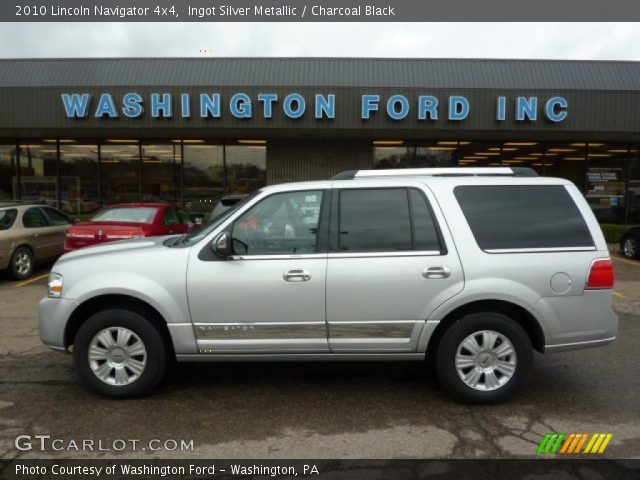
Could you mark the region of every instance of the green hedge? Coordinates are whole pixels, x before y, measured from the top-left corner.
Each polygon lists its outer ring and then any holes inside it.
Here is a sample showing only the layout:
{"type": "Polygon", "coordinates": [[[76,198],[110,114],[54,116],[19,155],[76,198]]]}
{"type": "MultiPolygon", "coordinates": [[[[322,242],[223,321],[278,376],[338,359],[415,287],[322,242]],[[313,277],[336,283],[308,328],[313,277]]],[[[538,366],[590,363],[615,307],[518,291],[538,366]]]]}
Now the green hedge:
{"type": "Polygon", "coordinates": [[[636,225],[612,224],[600,224],[602,230],[605,237],[607,243],[616,243],[616,244],[620,242],[625,232],[636,225]]]}

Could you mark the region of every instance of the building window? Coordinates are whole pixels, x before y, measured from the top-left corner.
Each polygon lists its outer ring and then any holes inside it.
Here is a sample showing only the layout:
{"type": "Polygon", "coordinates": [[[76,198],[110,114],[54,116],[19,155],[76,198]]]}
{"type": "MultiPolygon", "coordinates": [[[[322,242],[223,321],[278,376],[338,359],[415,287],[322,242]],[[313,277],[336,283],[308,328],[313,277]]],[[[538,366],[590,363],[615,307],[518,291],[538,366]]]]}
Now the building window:
{"type": "Polygon", "coordinates": [[[151,145],[142,145],[142,160],[143,202],[155,202],[176,203],[179,199],[176,184],[178,169],[181,163],[180,145],[172,144],[155,144],[151,145]]]}
{"type": "Polygon", "coordinates": [[[226,182],[227,184],[226,192],[237,194],[248,194],[266,185],[266,146],[262,145],[226,145],[225,150],[226,182]]]}
{"type": "Polygon", "coordinates": [[[15,144],[11,145],[0,145],[0,201],[10,200],[18,198],[17,183],[17,176],[16,178],[18,160],[15,144]],[[14,178],[16,179],[14,184],[14,178]]]}
{"type": "Polygon", "coordinates": [[[225,192],[224,159],[224,146],[218,145],[206,144],[186,144],[182,146],[184,158],[183,173],[183,199],[185,207],[190,214],[201,216],[209,214],[225,192]]]}
{"type": "Polygon", "coordinates": [[[455,166],[456,162],[456,152],[458,149],[458,141],[422,142],[412,142],[408,145],[404,145],[403,141],[381,141],[374,141],[374,168],[378,169],[401,168],[420,168],[443,167],[455,166]]]}
{"type": "Polygon", "coordinates": [[[625,221],[628,156],[628,145],[601,143],[589,143],[586,177],[586,187],[585,196],[599,221],[616,223],[625,221]]]}
{"type": "Polygon", "coordinates": [[[99,188],[99,178],[98,147],[97,142],[93,144],[78,144],[72,143],[60,145],[60,206],[66,212],[72,215],[87,215],[94,212],[100,207],[99,188]]]}
{"type": "Polygon", "coordinates": [[[546,152],[544,158],[544,171],[546,176],[565,178],[573,182],[580,191],[584,194],[585,190],[586,166],[586,156],[587,144],[584,142],[573,142],[569,143],[551,143],[547,144],[546,152]]]}
{"type": "Polygon", "coordinates": [[[20,189],[20,199],[23,200],[47,204],[53,206],[57,206],[58,174],[57,147],[55,143],[35,144],[21,144],[19,148],[20,171],[19,178],[14,176],[13,183],[14,191],[20,189]]]}
{"type": "Polygon", "coordinates": [[[630,149],[629,166],[628,195],[628,213],[626,221],[627,223],[636,224],[640,224],[640,145],[635,145],[630,149]]]}
{"type": "Polygon", "coordinates": [[[531,168],[536,171],[540,176],[544,175],[544,165],[546,149],[545,145],[537,142],[527,141],[505,141],[502,145],[502,166],[526,167],[531,168]]]}
{"type": "Polygon", "coordinates": [[[140,163],[138,142],[125,140],[108,140],[100,147],[101,163],[102,197],[102,204],[110,204],[134,202],[142,201],[140,189],[140,163]]]}
{"type": "Polygon", "coordinates": [[[461,141],[459,145],[458,156],[460,166],[479,167],[500,166],[501,162],[501,148],[499,142],[487,142],[461,141]]]}

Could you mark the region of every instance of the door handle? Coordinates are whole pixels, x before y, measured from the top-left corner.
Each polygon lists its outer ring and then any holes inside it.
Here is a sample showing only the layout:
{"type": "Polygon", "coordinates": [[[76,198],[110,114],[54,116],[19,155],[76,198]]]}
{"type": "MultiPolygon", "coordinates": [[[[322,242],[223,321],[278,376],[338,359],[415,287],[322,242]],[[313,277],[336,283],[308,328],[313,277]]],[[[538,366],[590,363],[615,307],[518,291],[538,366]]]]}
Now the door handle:
{"type": "Polygon", "coordinates": [[[292,269],[284,272],[283,277],[285,281],[294,282],[298,282],[307,281],[311,279],[311,274],[308,270],[304,269],[292,269]]]}
{"type": "Polygon", "coordinates": [[[428,279],[445,279],[451,277],[451,268],[447,266],[436,266],[432,267],[425,268],[422,272],[423,276],[428,279]]]}
{"type": "Polygon", "coordinates": [[[34,233],[30,236],[33,238],[37,238],[39,236],[38,233],[34,233]]]}

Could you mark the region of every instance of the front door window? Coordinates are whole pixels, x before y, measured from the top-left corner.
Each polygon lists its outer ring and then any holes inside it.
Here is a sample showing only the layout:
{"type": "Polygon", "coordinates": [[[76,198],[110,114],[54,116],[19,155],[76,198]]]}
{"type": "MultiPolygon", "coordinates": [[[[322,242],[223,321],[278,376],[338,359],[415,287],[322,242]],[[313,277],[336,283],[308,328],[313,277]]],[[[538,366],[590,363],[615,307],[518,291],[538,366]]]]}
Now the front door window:
{"type": "Polygon", "coordinates": [[[323,191],[301,191],[276,194],[267,197],[237,219],[234,223],[232,233],[234,244],[234,253],[241,255],[265,255],[276,254],[287,255],[316,253],[316,248],[319,218],[323,195],[323,191]]]}

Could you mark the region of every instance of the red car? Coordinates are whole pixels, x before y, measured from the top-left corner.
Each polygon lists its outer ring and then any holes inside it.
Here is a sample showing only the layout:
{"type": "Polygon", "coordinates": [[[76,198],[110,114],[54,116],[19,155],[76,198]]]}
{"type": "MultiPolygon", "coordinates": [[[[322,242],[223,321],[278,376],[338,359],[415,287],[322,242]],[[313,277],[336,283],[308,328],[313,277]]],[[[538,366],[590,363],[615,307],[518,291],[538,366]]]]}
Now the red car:
{"type": "Polygon", "coordinates": [[[102,209],[88,221],[75,224],[67,233],[64,248],[66,252],[75,250],[83,247],[112,241],[150,236],[158,236],[187,233],[201,227],[190,214],[180,206],[154,203],[128,203],[108,206],[102,209]]]}

